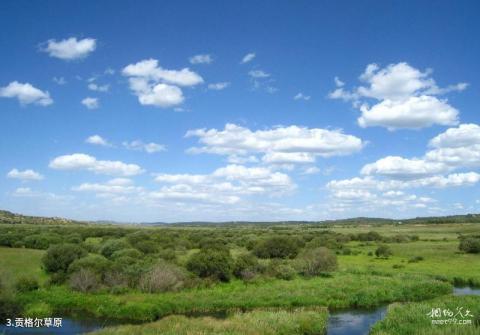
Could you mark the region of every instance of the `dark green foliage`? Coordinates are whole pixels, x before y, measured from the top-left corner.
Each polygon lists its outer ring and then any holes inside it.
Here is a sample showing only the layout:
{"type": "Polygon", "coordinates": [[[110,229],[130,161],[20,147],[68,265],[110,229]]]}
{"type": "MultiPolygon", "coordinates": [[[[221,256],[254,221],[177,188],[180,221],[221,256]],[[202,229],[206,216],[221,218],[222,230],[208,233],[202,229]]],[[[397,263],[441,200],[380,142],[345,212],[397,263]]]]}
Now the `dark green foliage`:
{"type": "Polygon", "coordinates": [[[422,256],[414,256],[416,257],[412,257],[407,261],[410,263],[417,263],[415,262],[423,261],[424,259],[424,257],[422,256]]]}
{"type": "Polygon", "coordinates": [[[45,249],[49,248],[49,246],[56,244],[58,244],[62,242],[62,238],[57,234],[53,234],[45,233],[44,234],[34,235],[27,236],[24,240],[24,244],[26,248],[39,249],[45,249]]]}
{"type": "Polygon", "coordinates": [[[298,241],[292,238],[283,236],[275,236],[261,241],[257,244],[253,250],[254,254],[258,257],[263,258],[294,258],[298,254],[299,248],[298,241]]]}
{"type": "Polygon", "coordinates": [[[156,255],[160,258],[167,261],[175,261],[176,259],[176,257],[175,250],[171,249],[163,249],[158,252],[157,253],[156,255]]]}
{"type": "Polygon", "coordinates": [[[228,281],[230,280],[233,268],[233,260],[228,252],[221,250],[202,249],[197,253],[191,256],[186,265],[187,269],[202,278],[210,277],[222,281],[228,281]]]}
{"type": "Polygon", "coordinates": [[[259,272],[259,265],[258,260],[255,256],[250,253],[246,253],[239,255],[236,259],[234,263],[234,268],[233,272],[236,277],[239,278],[243,278],[247,272],[250,274],[254,274],[258,272],[259,272]]]}
{"type": "Polygon", "coordinates": [[[129,244],[123,240],[117,239],[109,239],[104,243],[100,249],[100,253],[104,256],[108,258],[110,258],[114,252],[124,249],[126,249],[131,248],[129,244]]]}
{"type": "Polygon", "coordinates": [[[93,272],[98,275],[102,275],[108,270],[111,265],[111,263],[108,259],[103,256],[99,255],[92,254],[78,259],[71,263],[68,269],[70,273],[76,272],[82,269],[87,269],[93,272]]]}
{"type": "Polygon", "coordinates": [[[337,270],[337,256],[330,250],[324,247],[308,250],[298,257],[297,264],[299,270],[303,275],[308,276],[316,276],[321,274],[325,272],[331,272],[337,270]]]}
{"type": "Polygon", "coordinates": [[[376,249],[375,254],[376,256],[380,258],[387,258],[394,254],[393,253],[389,246],[385,245],[381,245],[376,249]]]}
{"type": "Polygon", "coordinates": [[[72,263],[79,258],[83,257],[87,254],[85,250],[78,245],[65,243],[67,244],[59,244],[51,246],[47,251],[42,260],[44,268],[47,272],[54,273],[61,272],[65,273],[70,265],[72,263]]]}
{"type": "Polygon", "coordinates": [[[116,251],[111,255],[111,259],[116,259],[127,256],[128,257],[130,257],[134,259],[138,259],[142,257],[142,253],[136,249],[130,248],[126,249],[123,249],[116,251]]]}
{"type": "Polygon", "coordinates": [[[27,292],[36,290],[40,287],[37,279],[32,277],[27,276],[23,276],[18,279],[15,284],[15,289],[19,292],[27,292]]]}
{"type": "Polygon", "coordinates": [[[271,277],[273,277],[279,279],[288,280],[292,280],[296,276],[296,272],[294,268],[284,260],[278,259],[272,259],[269,263],[266,270],[266,274],[271,277]]]}
{"type": "Polygon", "coordinates": [[[460,242],[459,249],[460,250],[467,253],[480,253],[480,236],[470,236],[466,237],[462,237],[460,242]]]}
{"type": "Polygon", "coordinates": [[[157,252],[158,250],[158,246],[155,242],[147,240],[148,241],[145,241],[137,242],[134,247],[143,253],[148,254],[152,254],[157,252]]]}

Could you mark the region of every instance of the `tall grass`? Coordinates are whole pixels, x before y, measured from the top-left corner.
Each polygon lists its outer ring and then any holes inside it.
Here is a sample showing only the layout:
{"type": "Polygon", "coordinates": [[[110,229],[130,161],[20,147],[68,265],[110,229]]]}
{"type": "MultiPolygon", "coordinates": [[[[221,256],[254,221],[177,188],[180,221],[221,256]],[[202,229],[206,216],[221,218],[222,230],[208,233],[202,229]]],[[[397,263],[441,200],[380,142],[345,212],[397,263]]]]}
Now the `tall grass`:
{"type": "Polygon", "coordinates": [[[226,284],[220,284],[210,288],[195,289],[159,294],[128,293],[118,296],[106,293],[88,294],[73,292],[64,287],[56,287],[20,294],[19,298],[25,306],[41,301],[49,305],[56,314],[70,315],[83,314],[114,319],[125,319],[141,321],[150,321],[173,314],[205,313],[235,309],[250,310],[257,308],[278,307],[291,308],[304,306],[323,306],[333,309],[340,309],[354,307],[368,308],[396,301],[419,301],[450,293],[452,289],[450,284],[423,277],[402,275],[390,276],[379,276],[367,274],[340,273],[331,278],[296,279],[291,281],[275,280],[249,284],[237,281],[226,284]]]}
{"type": "Polygon", "coordinates": [[[133,334],[152,335],[156,334],[169,335],[201,335],[199,334],[223,335],[321,335],[326,333],[326,328],[328,313],[325,308],[298,308],[289,311],[277,309],[257,310],[244,313],[240,312],[236,312],[224,319],[219,319],[211,317],[189,317],[176,315],[167,317],[157,322],[134,326],[129,325],[107,328],[93,333],[96,335],[128,335],[133,334]]]}
{"type": "MultiPolygon", "coordinates": [[[[469,335],[480,334],[480,296],[455,296],[449,295],[431,300],[421,302],[402,304],[397,303],[389,306],[385,319],[377,323],[373,328],[371,332],[372,335],[403,335],[407,334],[430,335],[469,335]],[[472,319],[472,325],[432,325],[431,318],[428,314],[433,308],[448,309],[456,313],[456,307],[463,307],[463,311],[469,309],[474,317],[466,319],[472,319]]],[[[446,319],[449,317],[442,317],[439,319],[446,319]]]]}

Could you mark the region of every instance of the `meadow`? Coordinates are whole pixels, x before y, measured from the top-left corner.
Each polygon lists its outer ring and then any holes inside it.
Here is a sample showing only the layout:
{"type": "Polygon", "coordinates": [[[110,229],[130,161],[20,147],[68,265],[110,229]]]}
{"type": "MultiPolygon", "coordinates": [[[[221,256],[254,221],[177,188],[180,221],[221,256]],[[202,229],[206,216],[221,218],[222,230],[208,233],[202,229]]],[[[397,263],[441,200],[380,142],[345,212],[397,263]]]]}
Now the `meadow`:
{"type": "Polygon", "coordinates": [[[469,335],[478,331],[477,321],[462,328],[452,326],[431,328],[425,315],[427,307],[437,304],[469,306],[475,315],[480,315],[479,297],[455,297],[451,295],[454,285],[480,286],[480,254],[475,252],[477,238],[480,234],[480,224],[469,222],[438,223],[380,224],[272,224],[178,225],[149,227],[88,224],[35,224],[22,222],[13,224],[0,224],[0,314],[4,319],[15,313],[31,317],[62,315],[66,317],[90,317],[138,324],[119,326],[99,331],[100,334],[126,333],[151,334],[325,334],[329,311],[372,308],[390,304],[386,318],[375,325],[372,334],[433,334],[437,331],[469,335]]]}

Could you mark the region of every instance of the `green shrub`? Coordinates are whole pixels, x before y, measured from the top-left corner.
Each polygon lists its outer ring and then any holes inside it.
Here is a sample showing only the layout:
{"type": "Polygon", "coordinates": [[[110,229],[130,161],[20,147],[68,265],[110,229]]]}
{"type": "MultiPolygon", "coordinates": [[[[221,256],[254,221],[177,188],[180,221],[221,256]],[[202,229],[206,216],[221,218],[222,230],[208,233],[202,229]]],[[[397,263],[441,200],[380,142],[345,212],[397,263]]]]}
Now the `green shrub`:
{"type": "Polygon", "coordinates": [[[415,263],[421,261],[425,260],[424,259],[424,257],[422,256],[413,256],[415,257],[411,257],[408,261],[410,263],[415,263]]]}
{"type": "Polygon", "coordinates": [[[137,259],[142,258],[143,255],[142,254],[139,250],[132,248],[127,248],[129,249],[124,249],[116,251],[111,255],[111,259],[115,260],[119,258],[127,256],[128,257],[132,257],[130,258],[137,259]]]}
{"type": "Polygon", "coordinates": [[[460,250],[467,253],[480,253],[480,237],[465,237],[467,238],[462,238],[460,242],[459,249],[460,250]]]}
{"type": "Polygon", "coordinates": [[[135,248],[145,254],[152,254],[157,252],[158,250],[158,246],[155,242],[146,240],[148,241],[144,241],[138,242],[135,244],[135,248]]]}
{"type": "Polygon", "coordinates": [[[33,277],[27,276],[22,276],[16,281],[15,285],[15,289],[19,292],[26,292],[33,291],[39,289],[39,284],[37,279],[33,277]]]}
{"type": "Polygon", "coordinates": [[[229,281],[233,270],[233,260],[228,252],[221,250],[202,249],[197,253],[191,256],[186,265],[187,269],[202,278],[210,277],[222,281],[229,281]]]}
{"type": "Polygon", "coordinates": [[[324,272],[329,272],[333,271],[337,269],[337,256],[330,250],[324,247],[320,247],[312,250],[308,250],[300,256],[298,258],[296,263],[298,267],[300,272],[306,276],[315,276],[319,275],[324,272]]]}
{"type": "Polygon", "coordinates": [[[76,260],[69,265],[68,271],[71,273],[77,272],[81,269],[88,269],[92,271],[98,275],[102,275],[108,270],[111,265],[111,263],[108,259],[103,256],[95,254],[91,254],[76,260]]]}
{"type": "Polygon", "coordinates": [[[139,282],[139,288],[144,292],[150,293],[154,293],[170,291],[177,291],[183,287],[186,279],[186,275],[184,271],[180,267],[164,262],[160,262],[142,276],[139,282]]]}
{"type": "Polygon", "coordinates": [[[119,251],[123,249],[127,249],[131,248],[129,244],[123,240],[117,239],[111,239],[109,240],[108,240],[101,246],[100,251],[101,254],[106,257],[109,258],[117,251],[119,251]]]}
{"type": "Polygon", "coordinates": [[[256,274],[259,270],[259,265],[258,260],[255,256],[250,253],[245,253],[238,256],[235,260],[233,274],[238,278],[250,277],[251,274],[256,274]]]}
{"type": "Polygon", "coordinates": [[[298,243],[295,239],[288,237],[281,236],[277,236],[261,241],[257,244],[253,250],[254,254],[258,257],[263,258],[294,258],[298,254],[299,248],[298,243]]]}
{"type": "Polygon", "coordinates": [[[43,262],[44,269],[48,272],[52,273],[61,272],[65,273],[70,265],[72,263],[79,258],[83,257],[87,254],[85,250],[79,246],[74,244],[69,244],[59,244],[51,246],[47,251],[42,260],[43,262]]]}
{"type": "Polygon", "coordinates": [[[392,255],[393,255],[393,253],[389,246],[385,245],[381,245],[376,249],[375,254],[376,256],[380,258],[387,258],[392,255]]]}

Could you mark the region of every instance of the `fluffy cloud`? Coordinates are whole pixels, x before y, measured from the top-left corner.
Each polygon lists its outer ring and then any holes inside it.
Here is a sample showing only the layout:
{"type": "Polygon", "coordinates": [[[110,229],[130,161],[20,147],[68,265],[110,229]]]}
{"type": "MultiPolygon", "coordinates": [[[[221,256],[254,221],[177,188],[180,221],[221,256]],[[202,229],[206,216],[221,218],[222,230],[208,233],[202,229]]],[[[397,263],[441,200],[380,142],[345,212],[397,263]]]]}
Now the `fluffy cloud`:
{"type": "Polygon", "coordinates": [[[89,192],[96,193],[102,195],[128,194],[141,192],[144,188],[134,186],[132,180],[125,178],[116,178],[104,183],[83,183],[80,185],[72,188],[73,191],[82,192],[89,192]]]}
{"type": "Polygon", "coordinates": [[[230,83],[228,82],[217,82],[219,83],[214,83],[208,84],[208,89],[211,90],[222,90],[230,86],[230,83]]]}
{"type": "Polygon", "coordinates": [[[376,64],[369,64],[359,79],[366,85],[360,86],[350,91],[344,89],[344,84],[336,78],[336,89],[328,94],[330,98],[354,102],[354,106],[359,108],[362,114],[358,121],[360,127],[381,126],[386,127],[391,130],[401,128],[417,129],[427,127],[435,124],[446,125],[458,125],[458,111],[447,103],[447,99],[440,99],[435,96],[455,91],[462,91],[468,86],[465,82],[442,88],[438,87],[435,81],[431,76],[432,70],[421,71],[407,64],[403,63],[391,64],[382,69],[376,64]],[[377,101],[372,106],[368,102],[372,99],[377,101]]]}
{"type": "Polygon", "coordinates": [[[11,98],[17,98],[21,105],[34,104],[45,106],[51,105],[53,102],[48,91],[43,91],[33,86],[29,83],[21,83],[14,81],[5,87],[0,87],[0,97],[11,98]]]}
{"type": "Polygon", "coordinates": [[[232,204],[240,202],[243,196],[261,195],[276,196],[287,194],[294,190],[296,186],[288,175],[262,167],[248,167],[232,164],[216,170],[210,174],[203,175],[195,174],[156,174],[155,181],[166,185],[151,194],[154,198],[159,199],[192,202],[208,202],[224,204],[232,204]]]}
{"type": "Polygon", "coordinates": [[[247,54],[242,58],[241,63],[244,64],[249,62],[253,60],[256,56],[256,54],[254,53],[249,53],[247,54]]]}
{"type": "Polygon", "coordinates": [[[58,58],[64,60],[70,60],[81,59],[86,57],[96,49],[96,40],[91,38],[87,38],[79,40],[74,37],[58,41],[54,39],[48,40],[45,45],[41,50],[48,53],[52,57],[58,58]]]}
{"type": "Polygon", "coordinates": [[[301,92],[296,95],[295,95],[293,99],[296,100],[303,100],[307,101],[310,100],[311,97],[303,94],[303,92],[302,94],[301,92]]]}
{"type": "Polygon", "coordinates": [[[93,136],[89,136],[85,141],[86,143],[96,145],[107,147],[112,146],[107,140],[103,138],[99,135],[91,135],[93,136]]]}
{"type": "Polygon", "coordinates": [[[470,167],[476,167],[480,166],[480,126],[473,124],[463,124],[456,128],[451,128],[431,140],[429,146],[433,149],[426,153],[426,159],[431,161],[443,163],[453,168],[470,167]]]}
{"type": "Polygon", "coordinates": [[[130,88],[139,99],[140,104],[145,105],[151,105],[166,108],[178,105],[184,102],[184,98],[183,93],[179,86],[194,86],[203,83],[203,78],[196,73],[186,68],[179,70],[168,70],[164,69],[158,65],[158,60],[152,59],[148,59],[127,66],[122,70],[123,75],[129,78],[130,88]]]}
{"type": "Polygon", "coordinates": [[[199,54],[189,58],[189,62],[192,64],[209,64],[213,62],[213,58],[208,54],[199,54]]]}
{"type": "Polygon", "coordinates": [[[253,78],[267,78],[271,75],[262,70],[252,70],[248,72],[248,75],[253,78]]]}
{"type": "Polygon", "coordinates": [[[151,142],[149,143],[145,143],[140,140],[133,140],[135,141],[127,142],[123,142],[122,145],[129,150],[144,151],[148,153],[154,153],[167,150],[166,149],[164,145],[151,142]]]}
{"type": "Polygon", "coordinates": [[[385,126],[391,130],[399,128],[411,128],[409,129],[422,128],[436,124],[443,125],[453,125],[458,123],[457,119],[458,111],[447,103],[446,100],[440,100],[435,97],[422,95],[424,96],[414,96],[410,97],[405,100],[384,100],[370,108],[366,105],[359,107],[363,115],[358,119],[358,123],[361,127],[380,126],[385,126]]]}
{"type": "Polygon", "coordinates": [[[377,175],[397,179],[417,179],[437,174],[445,171],[446,169],[445,165],[441,163],[432,162],[419,159],[408,159],[396,156],[388,156],[373,163],[367,164],[362,168],[361,173],[365,175],[377,175]]]}
{"type": "Polygon", "coordinates": [[[86,97],[80,102],[88,109],[97,109],[99,106],[99,102],[98,98],[86,97]]]}
{"type": "Polygon", "coordinates": [[[264,161],[271,162],[295,163],[304,162],[312,163],[317,156],[326,157],[352,154],[361,150],[364,145],[362,140],[352,135],[347,135],[338,130],[330,130],[315,128],[307,128],[295,126],[283,127],[278,127],[271,129],[254,131],[234,124],[227,124],[223,130],[212,129],[208,130],[204,129],[191,130],[187,132],[186,137],[198,137],[200,143],[204,146],[189,148],[188,153],[210,153],[237,157],[261,154],[264,161]]]}
{"type": "Polygon", "coordinates": [[[89,83],[88,86],[87,86],[89,90],[100,92],[108,92],[110,87],[110,85],[109,84],[99,85],[93,82],[89,83]]]}
{"type": "Polygon", "coordinates": [[[142,168],[135,164],[127,164],[120,161],[97,160],[95,157],[85,154],[79,153],[69,155],[65,155],[57,157],[50,162],[49,167],[54,169],[63,170],[85,170],[100,174],[126,176],[131,176],[140,174],[144,172],[142,168]]]}
{"type": "Polygon", "coordinates": [[[29,169],[22,171],[21,171],[17,169],[13,169],[7,173],[7,178],[16,179],[23,180],[21,181],[36,180],[41,180],[45,178],[39,173],[33,170],[29,169]]]}

